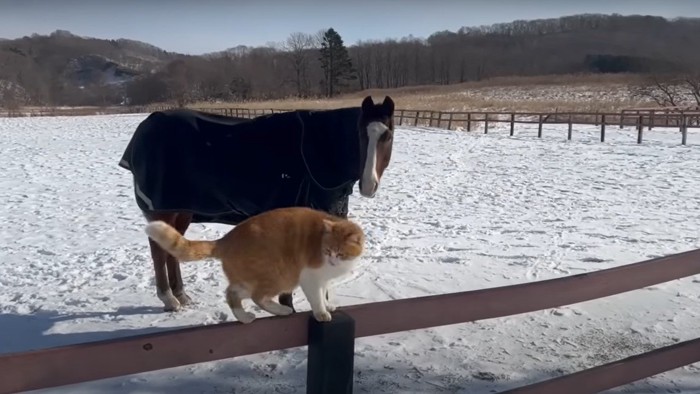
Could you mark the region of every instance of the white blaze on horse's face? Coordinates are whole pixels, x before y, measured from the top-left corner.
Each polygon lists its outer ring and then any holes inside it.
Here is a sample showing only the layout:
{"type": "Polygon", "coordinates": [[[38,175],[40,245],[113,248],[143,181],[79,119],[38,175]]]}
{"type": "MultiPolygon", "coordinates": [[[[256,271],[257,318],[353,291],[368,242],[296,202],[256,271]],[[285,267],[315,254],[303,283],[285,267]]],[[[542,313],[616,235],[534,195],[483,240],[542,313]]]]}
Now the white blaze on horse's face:
{"type": "Polygon", "coordinates": [[[379,179],[376,168],[377,162],[377,146],[379,139],[388,129],[386,125],[380,122],[375,121],[368,124],[366,130],[368,138],[367,152],[360,186],[360,192],[362,196],[370,198],[374,197],[379,185],[379,179]]]}

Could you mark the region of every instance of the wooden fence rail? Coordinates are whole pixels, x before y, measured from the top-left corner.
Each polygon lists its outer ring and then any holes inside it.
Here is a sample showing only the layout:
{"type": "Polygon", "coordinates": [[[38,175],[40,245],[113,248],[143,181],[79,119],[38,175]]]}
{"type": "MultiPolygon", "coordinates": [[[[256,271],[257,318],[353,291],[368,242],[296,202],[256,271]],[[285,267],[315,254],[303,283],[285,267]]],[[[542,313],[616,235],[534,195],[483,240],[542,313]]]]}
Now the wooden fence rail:
{"type": "MultiPolygon", "coordinates": [[[[681,135],[681,144],[686,145],[688,129],[700,128],[700,109],[693,107],[688,108],[624,109],[619,112],[526,112],[472,111],[465,112],[410,109],[396,109],[394,119],[398,126],[424,126],[457,130],[474,131],[481,126],[484,133],[488,133],[490,128],[497,123],[509,123],[509,132],[512,137],[515,133],[515,124],[538,124],[538,138],[543,137],[543,126],[547,124],[568,124],[567,139],[571,140],[573,136],[573,124],[580,124],[600,126],[600,141],[605,142],[606,126],[635,127],[638,133],[637,140],[640,145],[643,141],[643,130],[645,126],[649,131],[655,127],[678,128],[681,135]]],[[[100,113],[141,113],[174,108],[173,106],[146,106],[142,107],[91,108],[33,110],[32,116],[86,115],[96,111],[100,113]]],[[[260,109],[225,107],[195,107],[199,110],[230,116],[249,118],[275,113],[291,111],[291,109],[260,109]]],[[[0,112],[0,116],[14,116],[11,112],[0,112]]],[[[21,116],[20,112],[14,115],[21,116]]]]}
{"type": "MultiPolygon", "coordinates": [[[[543,137],[543,126],[547,124],[568,124],[567,140],[571,140],[573,136],[573,124],[579,124],[594,125],[600,127],[600,141],[605,142],[606,126],[635,127],[638,133],[637,142],[641,144],[643,140],[643,130],[645,126],[649,130],[655,127],[677,127],[681,135],[681,144],[686,145],[688,128],[700,128],[700,110],[693,109],[685,111],[672,111],[660,112],[637,110],[633,112],[627,109],[617,113],[611,112],[556,112],[552,113],[473,111],[468,112],[397,109],[394,116],[395,125],[404,126],[421,126],[443,128],[450,130],[463,130],[469,132],[474,131],[483,124],[483,132],[488,133],[490,127],[498,123],[508,123],[510,136],[515,135],[515,124],[538,124],[538,138],[543,137]]],[[[290,111],[288,109],[257,109],[235,108],[194,108],[201,110],[224,115],[248,118],[280,112],[290,111]]]]}
{"type": "MultiPolygon", "coordinates": [[[[167,331],[157,333],[27,352],[0,355],[0,371],[4,372],[0,384],[0,393],[46,388],[265,352],[309,345],[309,326],[317,323],[305,312],[285,317],[260,318],[248,325],[233,322],[167,331]]],[[[372,303],[344,307],[333,316],[349,318],[357,328],[346,332],[356,338],[469,322],[530,312],[587,301],[634,290],[700,273],[700,248],[691,251],[613,268],[560,278],[481,290],[372,303]]],[[[555,393],[588,393],[611,388],[700,360],[698,339],[625,359],[611,365],[602,366],[522,388],[520,392],[555,393]]],[[[323,368],[324,361],[316,359],[308,364],[323,368]]],[[[338,382],[351,389],[352,383],[338,382]]],[[[309,372],[307,380],[316,375],[309,372]]],[[[342,364],[352,366],[352,361],[342,364]]],[[[353,373],[344,373],[351,378],[353,373]]]]}

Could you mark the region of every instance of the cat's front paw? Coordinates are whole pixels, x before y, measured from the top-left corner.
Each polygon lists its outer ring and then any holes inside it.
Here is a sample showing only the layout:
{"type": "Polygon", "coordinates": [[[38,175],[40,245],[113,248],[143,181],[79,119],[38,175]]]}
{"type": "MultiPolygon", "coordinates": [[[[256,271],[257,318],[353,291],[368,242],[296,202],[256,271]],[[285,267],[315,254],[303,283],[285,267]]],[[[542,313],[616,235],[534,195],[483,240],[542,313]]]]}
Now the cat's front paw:
{"type": "Polygon", "coordinates": [[[313,314],[315,319],[320,322],[327,322],[332,320],[332,318],[331,314],[327,311],[322,311],[318,312],[314,312],[313,314]]]}

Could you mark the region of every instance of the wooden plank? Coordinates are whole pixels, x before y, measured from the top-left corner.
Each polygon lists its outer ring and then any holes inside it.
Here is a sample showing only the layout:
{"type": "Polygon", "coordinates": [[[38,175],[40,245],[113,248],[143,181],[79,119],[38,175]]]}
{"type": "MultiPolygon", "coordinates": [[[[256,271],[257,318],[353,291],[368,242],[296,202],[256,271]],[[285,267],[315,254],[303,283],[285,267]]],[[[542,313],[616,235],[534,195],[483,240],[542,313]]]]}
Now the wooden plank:
{"type": "MultiPolygon", "coordinates": [[[[32,390],[162,369],[288,348],[303,346],[307,343],[308,311],[285,317],[260,318],[248,325],[232,322],[174,330],[144,335],[21,353],[0,355],[0,369],[4,372],[0,382],[0,393],[32,390]]],[[[700,273],[700,249],[599,271],[543,281],[464,292],[355,305],[341,308],[356,321],[356,338],[455,324],[524,313],[587,301],[637,289],[700,273]]]]}
{"type": "Polygon", "coordinates": [[[3,371],[3,377],[0,381],[0,393],[9,393],[64,385],[180,366],[305,345],[308,313],[299,313],[290,316],[286,319],[275,317],[259,319],[252,324],[246,325],[236,322],[232,322],[167,331],[157,333],[20,353],[0,355],[0,367],[3,371]]]}
{"type": "Polygon", "coordinates": [[[609,296],[700,273],[700,248],[691,251],[613,268],[549,280],[464,292],[389,301],[346,307],[342,309],[357,320],[357,336],[360,337],[441,326],[518,314],[568,305],[609,296]]]}
{"type": "Polygon", "coordinates": [[[596,393],[627,384],[674,369],[700,361],[700,338],[658,349],[564,376],[502,392],[512,394],[557,394],[561,393],[574,394],[583,394],[596,393]]]}

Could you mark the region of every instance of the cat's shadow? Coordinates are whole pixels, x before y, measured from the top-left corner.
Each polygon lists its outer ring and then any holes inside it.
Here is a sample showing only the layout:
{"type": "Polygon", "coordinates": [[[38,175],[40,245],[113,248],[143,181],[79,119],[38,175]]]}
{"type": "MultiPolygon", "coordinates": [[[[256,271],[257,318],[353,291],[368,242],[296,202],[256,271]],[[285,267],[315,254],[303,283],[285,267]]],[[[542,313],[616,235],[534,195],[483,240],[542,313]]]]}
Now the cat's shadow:
{"type": "Polygon", "coordinates": [[[131,328],[119,329],[119,322],[115,321],[112,326],[116,329],[99,331],[91,329],[90,321],[82,325],[77,320],[100,318],[107,321],[111,317],[163,313],[162,307],[137,306],[139,307],[120,307],[113,311],[95,312],[60,313],[50,310],[39,310],[29,314],[9,313],[0,313],[0,354],[36,350],[124,337],[134,336],[183,328],[191,326],[167,327],[169,328],[157,327],[131,328]],[[75,325],[71,327],[71,332],[60,332],[53,327],[58,323],[62,323],[76,320],[75,325]]]}

